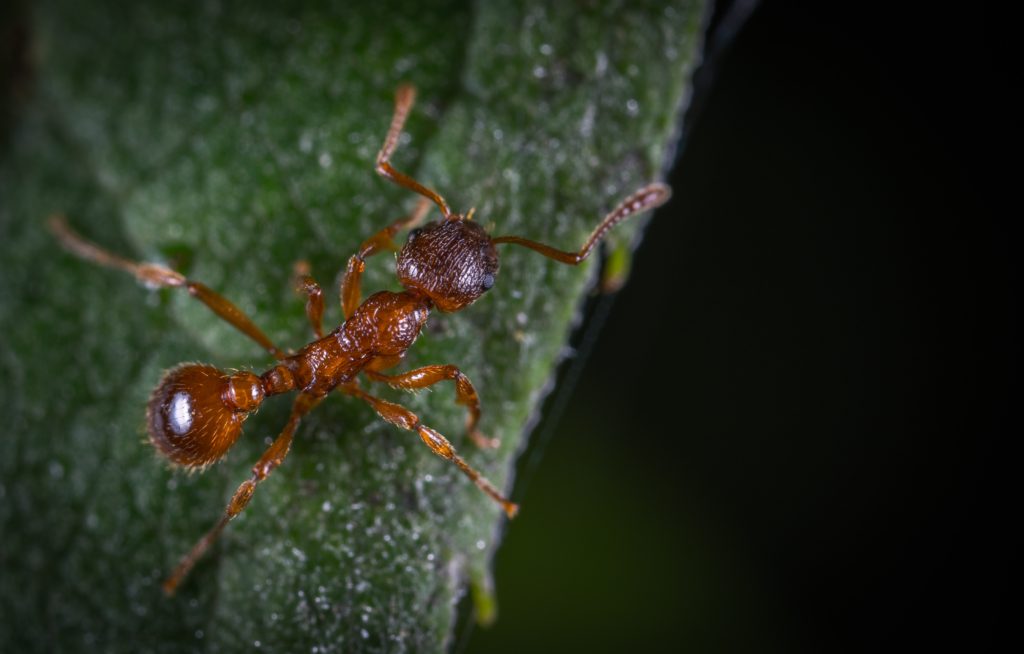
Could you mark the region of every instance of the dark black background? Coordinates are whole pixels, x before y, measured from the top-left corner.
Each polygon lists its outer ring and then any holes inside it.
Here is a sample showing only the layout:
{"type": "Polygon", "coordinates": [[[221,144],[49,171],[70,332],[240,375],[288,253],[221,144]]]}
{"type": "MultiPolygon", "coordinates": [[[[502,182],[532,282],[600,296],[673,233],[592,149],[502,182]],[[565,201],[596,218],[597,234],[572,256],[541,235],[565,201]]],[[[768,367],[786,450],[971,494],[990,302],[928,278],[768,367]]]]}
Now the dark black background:
{"type": "Polygon", "coordinates": [[[819,3],[768,2],[759,8],[715,69],[671,178],[675,197],[650,223],[629,284],[614,301],[592,301],[590,327],[575,338],[582,351],[591,350],[584,366],[570,362],[561,373],[564,391],[549,401],[532,449],[521,462],[515,498],[524,505],[496,559],[500,619],[492,629],[462,629],[456,651],[855,651],[945,645],[979,651],[1006,620],[1010,560],[1017,548],[1010,529],[1021,513],[1010,498],[1016,473],[1007,453],[1018,351],[1013,275],[1017,245],[997,219],[996,195],[1009,175],[998,154],[1008,149],[1001,46],[980,8],[819,3]],[[600,338],[593,342],[593,325],[603,322],[600,338]]]}

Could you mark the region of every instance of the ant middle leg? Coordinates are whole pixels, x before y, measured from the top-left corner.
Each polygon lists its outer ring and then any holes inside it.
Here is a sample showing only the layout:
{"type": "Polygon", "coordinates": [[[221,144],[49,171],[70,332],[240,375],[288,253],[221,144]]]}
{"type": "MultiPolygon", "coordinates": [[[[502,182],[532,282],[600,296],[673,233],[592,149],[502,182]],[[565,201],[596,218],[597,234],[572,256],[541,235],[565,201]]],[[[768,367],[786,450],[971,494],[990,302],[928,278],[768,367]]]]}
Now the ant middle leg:
{"type": "Polygon", "coordinates": [[[413,191],[433,201],[441,210],[446,219],[451,219],[455,217],[444,198],[436,192],[424,186],[407,175],[396,170],[390,165],[390,159],[396,148],[402,129],[415,100],[416,91],[412,85],[403,84],[396,90],[394,114],[383,144],[377,156],[375,169],[377,173],[389,180],[403,187],[413,191]]]}
{"type": "Polygon", "coordinates": [[[285,427],[252,468],[252,476],[238,487],[219,521],[198,541],[170,575],[163,583],[163,590],[168,595],[172,595],[197,562],[215,542],[229,522],[245,509],[252,497],[258,484],[280,465],[288,453],[296,430],[302,417],[318,404],[322,398],[302,393],[294,401],[289,420],[285,427]]]}
{"type": "Polygon", "coordinates": [[[372,406],[377,413],[386,421],[402,429],[417,432],[425,444],[437,455],[453,463],[485,493],[502,506],[509,518],[514,517],[518,511],[518,506],[503,495],[485,478],[461,458],[447,439],[437,431],[422,424],[416,414],[402,406],[365,393],[354,384],[349,384],[338,388],[343,392],[363,400],[372,406]]]}
{"type": "Polygon", "coordinates": [[[430,207],[430,200],[423,198],[418,203],[415,209],[407,216],[395,221],[363,242],[356,254],[350,256],[340,290],[340,296],[344,317],[348,318],[354,313],[361,300],[361,277],[365,269],[365,259],[386,250],[397,250],[398,246],[394,243],[393,238],[400,230],[413,227],[422,221],[430,207]]]}
{"type": "Polygon", "coordinates": [[[257,343],[278,359],[284,359],[287,355],[270,340],[240,308],[218,293],[198,282],[188,279],[179,272],[158,264],[136,262],[116,255],[87,240],[72,229],[62,215],[53,215],[48,222],[48,227],[64,248],[81,258],[106,267],[122,270],[134,276],[138,281],[151,288],[185,288],[191,296],[203,303],[218,316],[257,343]]]}
{"type": "Polygon", "coordinates": [[[386,383],[392,387],[407,390],[414,390],[426,388],[442,381],[453,381],[456,389],[456,403],[467,407],[466,425],[467,433],[477,446],[483,448],[496,448],[500,443],[500,439],[487,437],[477,429],[481,414],[479,396],[469,378],[455,365],[430,365],[396,375],[387,375],[368,368],[365,372],[373,380],[386,383]]]}

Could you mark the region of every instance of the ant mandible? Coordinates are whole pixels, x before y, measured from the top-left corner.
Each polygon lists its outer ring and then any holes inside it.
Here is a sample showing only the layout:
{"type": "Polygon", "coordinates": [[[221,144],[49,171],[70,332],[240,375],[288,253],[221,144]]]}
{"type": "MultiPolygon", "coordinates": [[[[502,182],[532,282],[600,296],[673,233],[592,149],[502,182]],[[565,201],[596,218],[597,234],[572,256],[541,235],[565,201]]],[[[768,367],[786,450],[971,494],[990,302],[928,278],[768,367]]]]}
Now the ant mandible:
{"type": "Polygon", "coordinates": [[[153,445],[174,464],[200,469],[221,459],[240,437],[244,420],[269,396],[298,391],[285,427],[252,468],[252,474],[235,492],[220,519],[190,550],[162,586],[170,596],[233,518],[245,509],[258,486],[286,457],[301,418],[334,389],[367,402],[386,422],[416,433],[434,453],[448,460],[513,517],[519,509],[455,452],[450,442],[407,408],[364,392],[357,384],[358,374],[403,390],[423,389],[445,380],[455,382],[456,402],[467,407],[466,428],[471,439],[480,447],[493,447],[498,443],[479,432],[480,406],[477,392],[467,376],[455,365],[431,365],[394,375],[382,373],[400,362],[415,341],[433,308],[452,313],[467,307],[493,286],[499,266],[496,244],[516,244],[568,265],[580,264],[610,229],[629,216],[657,207],[670,197],[670,188],[660,183],[649,184],[628,196],[602,220],[577,252],[567,252],[518,236],[491,237],[472,218],[473,210],[464,216],[453,212],[442,196],[392,167],[390,160],[416,95],[412,85],[398,87],[391,124],[375,162],[377,174],[424,197],[415,211],[371,236],[349,260],[341,285],[340,298],[345,320],[325,337],[322,330],[323,296],[320,286],[309,274],[300,274],[297,291],[307,296],[306,313],[317,339],[292,355],[280,349],[234,304],[211,289],[167,267],[124,259],[86,240],[71,229],[61,215],[50,218],[49,226],[63,247],[78,256],[104,266],[124,270],[149,287],[182,288],[275,357],[278,364],[260,376],[247,372],[227,373],[207,364],[183,364],[168,371],[152,394],[147,407],[148,434],[153,445]],[[386,250],[398,250],[392,239],[402,229],[416,226],[432,202],[441,210],[442,219],[411,231],[397,256],[397,272],[403,292],[380,291],[360,303],[360,283],[367,258],[386,250]]]}

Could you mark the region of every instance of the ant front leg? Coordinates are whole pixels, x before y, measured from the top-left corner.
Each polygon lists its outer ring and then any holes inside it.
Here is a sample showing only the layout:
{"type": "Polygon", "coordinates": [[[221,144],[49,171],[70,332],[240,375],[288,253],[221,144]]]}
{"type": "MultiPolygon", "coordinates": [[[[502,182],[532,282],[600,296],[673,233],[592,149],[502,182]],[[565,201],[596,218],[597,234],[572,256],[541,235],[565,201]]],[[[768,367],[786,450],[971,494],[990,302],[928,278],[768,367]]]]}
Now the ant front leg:
{"type": "Polygon", "coordinates": [[[454,381],[456,390],[456,403],[467,407],[466,428],[470,437],[479,448],[496,448],[500,443],[500,439],[487,437],[476,428],[481,414],[479,397],[469,378],[455,365],[430,365],[397,375],[386,375],[371,369],[366,370],[367,376],[374,380],[386,383],[394,388],[406,390],[414,390],[426,388],[442,381],[454,381]]]}
{"type": "Polygon", "coordinates": [[[168,595],[172,595],[197,562],[215,542],[229,522],[245,509],[252,497],[258,484],[280,465],[288,453],[296,430],[302,417],[318,404],[322,398],[306,394],[300,394],[294,402],[289,420],[280,434],[272,443],[253,467],[251,478],[241,484],[228,504],[222,517],[193,547],[163,584],[163,590],[168,595]]]}
{"type": "Polygon", "coordinates": [[[351,316],[359,305],[361,300],[361,277],[365,269],[365,259],[386,250],[398,250],[397,246],[392,239],[400,230],[413,227],[423,220],[430,206],[429,200],[422,198],[411,214],[396,221],[378,232],[364,242],[356,254],[350,257],[340,290],[340,295],[343,312],[346,319],[351,316]]]}
{"type": "Polygon", "coordinates": [[[505,497],[485,478],[461,458],[447,439],[437,431],[422,424],[416,414],[403,406],[369,395],[353,384],[349,384],[338,388],[344,392],[363,400],[372,406],[383,419],[400,428],[417,432],[425,444],[437,455],[453,463],[486,494],[500,504],[509,518],[515,517],[519,507],[505,497]]]}
{"type": "Polygon", "coordinates": [[[252,321],[244,312],[226,298],[200,283],[189,279],[172,269],[156,264],[135,262],[116,255],[85,239],[70,227],[63,216],[57,215],[50,218],[48,226],[63,247],[81,258],[106,267],[122,270],[131,274],[140,282],[151,288],[185,288],[190,295],[204,304],[222,319],[256,342],[277,359],[283,359],[287,356],[252,321]]]}
{"type": "Polygon", "coordinates": [[[323,338],[322,320],[324,308],[323,293],[321,287],[310,274],[310,267],[308,261],[300,260],[294,266],[295,289],[297,293],[305,294],[307,298],[305,309],[308,320],[317,338],[323,338]]]}

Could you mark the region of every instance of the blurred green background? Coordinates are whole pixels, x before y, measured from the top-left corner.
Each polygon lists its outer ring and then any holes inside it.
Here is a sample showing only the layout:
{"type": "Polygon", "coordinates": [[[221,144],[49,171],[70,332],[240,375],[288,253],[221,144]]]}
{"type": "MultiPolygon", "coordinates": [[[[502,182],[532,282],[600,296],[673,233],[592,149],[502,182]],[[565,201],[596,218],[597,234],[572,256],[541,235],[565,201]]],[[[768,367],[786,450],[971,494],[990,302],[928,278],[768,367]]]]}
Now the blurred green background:
{"type": "MultiPolygon", "coordinates": [[[[1007,620],[1008,566],[1015,542],[1007,527],[1013,474],[998,465],[1015,399],[1009,387],[1019,349],[1010,240],[993,217],[995,175],[989,152],[1001,137],[997,41],[985,39],[985,15],[850,5],[839,8],[767,1],[755,14],[718,67],[671,180],[676,196],[650,223],[629,284],[614,301],[592,301],[591,314],[603,327],[585,364],[563,366],[563,394],[551,400],[532,444],[544,456],[521,461],[516,493],[524,507],[495,560],[501,618],[491,630],[464,628],[464,652],[754,651],[759,652],[914,651],[937,644],[976,652],[993,643],[995,629],[1007,620]]],[[[586,351],[593,334],[585,331],[576,341],[586,351]]]]}

